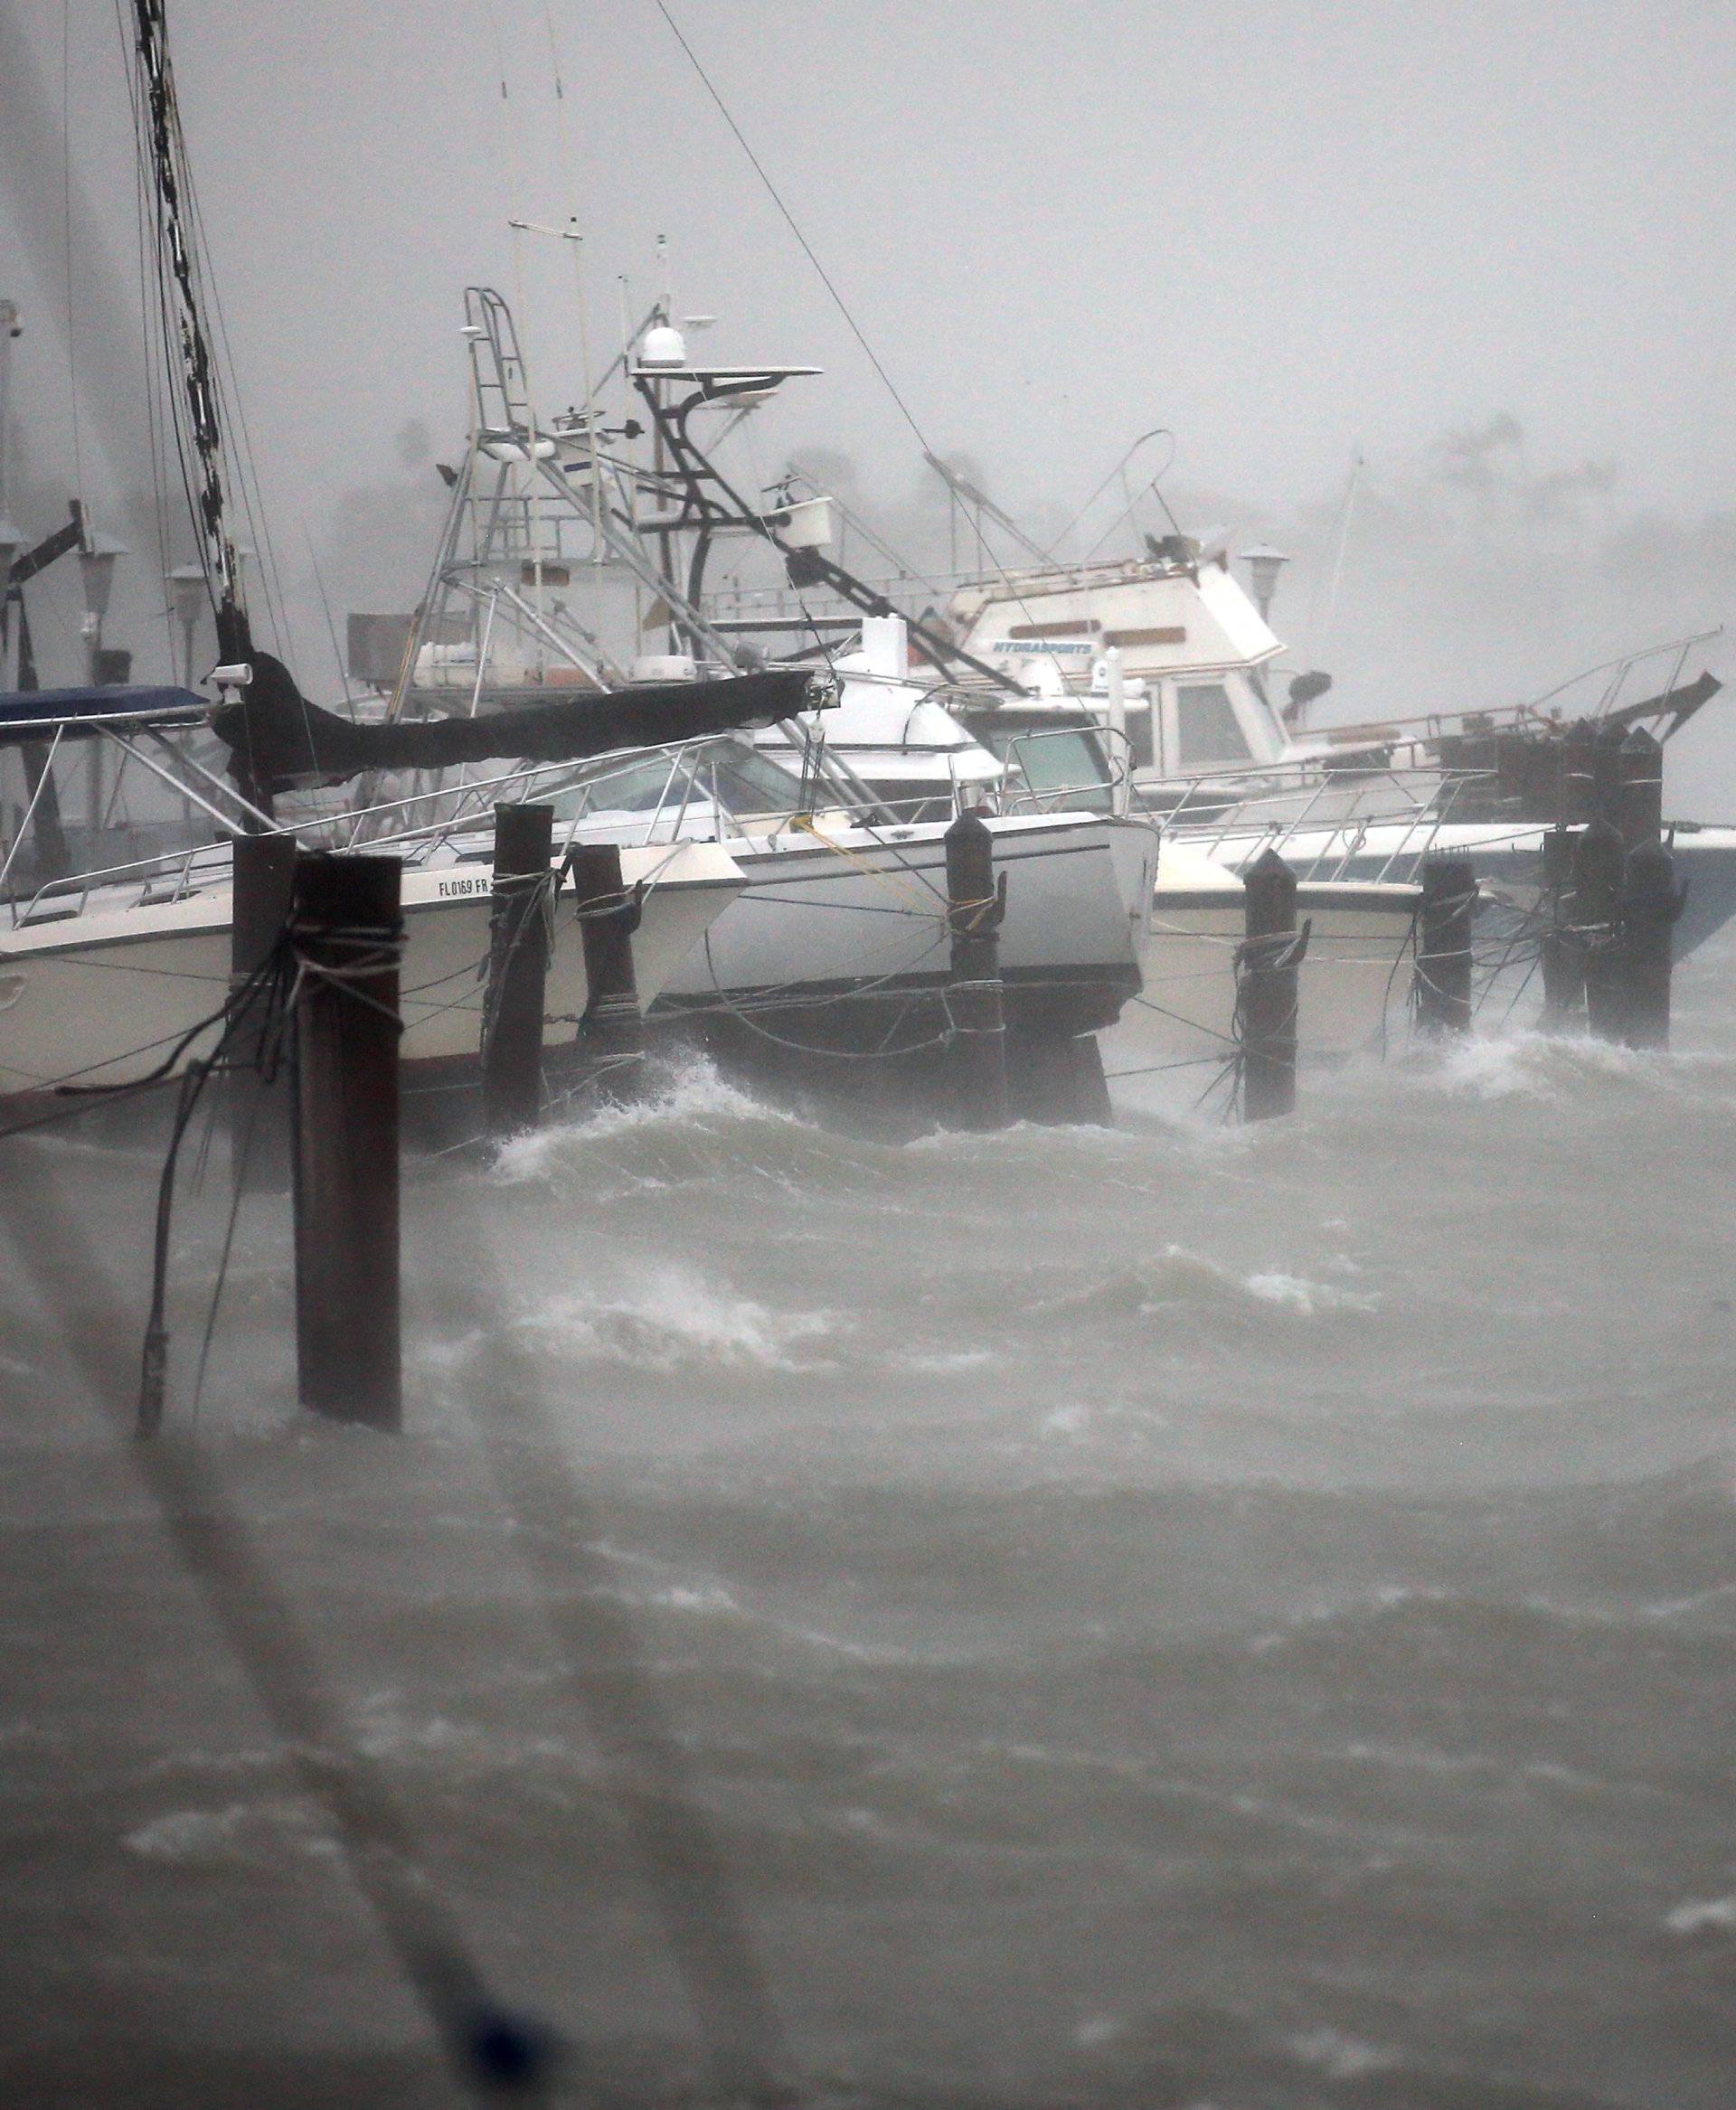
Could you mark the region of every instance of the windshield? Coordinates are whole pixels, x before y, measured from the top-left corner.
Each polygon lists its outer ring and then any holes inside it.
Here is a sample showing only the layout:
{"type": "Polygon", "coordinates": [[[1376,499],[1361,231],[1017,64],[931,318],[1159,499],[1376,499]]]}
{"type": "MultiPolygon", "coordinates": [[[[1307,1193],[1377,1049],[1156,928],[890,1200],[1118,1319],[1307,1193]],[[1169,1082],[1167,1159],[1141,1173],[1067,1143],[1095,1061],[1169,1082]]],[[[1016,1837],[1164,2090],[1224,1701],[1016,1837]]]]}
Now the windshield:
{"type": "MultiPolygon", "coordinates": [[[[1027,791],[1043,809],[1090,809],[1107,804],[1111,778],[1104,751],[1095,730],[1081,726],[1049,726],[1008,721],[1003,716],[973,722],[974,736],[1023,776],[1027,791]]],[[[1009,785],[1008,791],[1017,799],[1016,788],[1009,785]]]]}
{"type": "Polygon", "coordinates": [[[794,812],[803,804],[800,782],[788,771],[744,742],[728,738],[674,753],[661,750],[630,761],[615,763],[552,797],[557,822],[571,823],[589,813],[615,812],[651,813],[699,801],[719,805],[734,816],[794,812]]]}

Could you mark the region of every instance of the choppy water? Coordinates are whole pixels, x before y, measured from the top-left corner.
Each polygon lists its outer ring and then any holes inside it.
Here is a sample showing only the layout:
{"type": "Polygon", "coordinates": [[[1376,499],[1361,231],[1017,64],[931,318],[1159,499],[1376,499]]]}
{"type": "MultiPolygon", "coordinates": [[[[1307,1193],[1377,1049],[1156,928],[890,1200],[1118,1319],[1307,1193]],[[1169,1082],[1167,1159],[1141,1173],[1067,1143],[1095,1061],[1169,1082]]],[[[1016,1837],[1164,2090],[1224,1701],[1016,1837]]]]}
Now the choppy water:
{"type": "MultiPolygon", "coordinates": [[[[739,1912],[793,2065],[814,2103],[1420,2106],[1722,2105],[1736,2096],[1736,1524],[1731,1427],[1736,1003],[1728,949],[1684,971],[1677,1054],[1663,1060],[1520,1035],[1311,1082],[1293,1121],[1239,1133],[1186,1121],[1129,1086],[1119,1127],[883,1144],[842,1136],[692,1070],[651,1105],[560,1127],[483,1166],[423,1162],[408,1182],[410,1436],[400,1442],[305,1424],[291,1407],[285,1208],[245,1210],[195,1435],[319,1656],[326,1693],[400,1803],[464,1932],[503,1994],[580,2039],[598,2101],[715,2100],[702,2043],[645,1877],[646,1809],[618,1791],[634,1765],[704,1819],[723,1873],[693,1907],[727,1949],[739,1912]]],[[[131,1466],[28,1286],[91,1240],[114,1279],[71,1286],[71,1349],[131,1382],[155,1158],[66,1136],[7,1146],[13,1223],[51,1191],[72,1220],[7,1270],[0,1618],[5,1638],[2,2095],[15,2103],[410,2105],[455,2099],[410,1997],[131,1466]]],[[[178,1222],[175,1424],[186,1430],[191,1366],[224,1204],[216,1177],[178,1222]]],[[[675,1813],[672,1888],[703,1874],[675,1813]]]]}

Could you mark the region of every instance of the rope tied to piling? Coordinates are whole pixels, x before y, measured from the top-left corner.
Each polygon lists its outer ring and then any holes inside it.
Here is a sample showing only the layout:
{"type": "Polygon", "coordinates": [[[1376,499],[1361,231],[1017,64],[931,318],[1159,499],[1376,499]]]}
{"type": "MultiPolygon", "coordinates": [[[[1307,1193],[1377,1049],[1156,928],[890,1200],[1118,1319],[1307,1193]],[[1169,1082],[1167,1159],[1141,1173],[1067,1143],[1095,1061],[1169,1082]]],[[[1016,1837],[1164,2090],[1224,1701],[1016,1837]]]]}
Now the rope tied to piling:
{"type": "Polygon", "coordinates": [[[556,948],[556,904],[566,867],[537,872],[495,874],[487,951],[476,965],[476,976],[484,985],[482,1015],[479,1031],[479,1052],[485,1067],[495,1035],[505,980],[505,969],[533,944],[541,947],[540,965],[545,969],[556,948]]]}
{"type": "Polygon", "coordinates": [[[390,1020],[400,1033],[404,1030],[399,1008],[382,1003],[362,985],[401,966],[405,945],[405,926],[401,916],[390,924],[335,927],[292,917],[285,924],[285,936],[296,975],[288,998],[292,1009],[308,982],[323,984],[390,1020]],[[355,957],[338,961],[323,956],[332,950],[353,952],[355,957]],[[309,951],[307,941],[316,938],[319,951],[309,951]]]}
{"type": "Polygon", "coordinates": [[[993,892],[984,897],[952,900],[948,903],[947,920],[949,934],[957,938],[986,937],[998,932],[1005,921],[1007,906],[1007,873],[1003,870],[999,874],[993,892]]]}
{"type": "Polygon", "coordinates": [[[1234,968],[1239,997],[1243,986],[1253,980],[1298,968],[1307,953],[1312,927],[1312,918],[1306,919],[1298,929],[1243,939],[1237,944],[1234,956],[1234,968]]]}

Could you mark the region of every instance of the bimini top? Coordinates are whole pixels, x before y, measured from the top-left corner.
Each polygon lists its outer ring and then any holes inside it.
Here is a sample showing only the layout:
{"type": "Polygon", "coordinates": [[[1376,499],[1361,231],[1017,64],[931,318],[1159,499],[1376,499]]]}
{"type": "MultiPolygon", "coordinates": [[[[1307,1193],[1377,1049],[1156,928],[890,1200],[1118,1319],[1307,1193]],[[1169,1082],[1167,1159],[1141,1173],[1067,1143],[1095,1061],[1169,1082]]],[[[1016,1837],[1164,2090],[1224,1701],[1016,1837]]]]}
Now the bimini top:
{"type": "Polygon", "coordinates": [[[132,726],[170,728],[199,724],[209,719],[211,705],[193,692],[177,686],[120,685],[0,692],[0,747],[52,737],[87,738],[132,726]]]}

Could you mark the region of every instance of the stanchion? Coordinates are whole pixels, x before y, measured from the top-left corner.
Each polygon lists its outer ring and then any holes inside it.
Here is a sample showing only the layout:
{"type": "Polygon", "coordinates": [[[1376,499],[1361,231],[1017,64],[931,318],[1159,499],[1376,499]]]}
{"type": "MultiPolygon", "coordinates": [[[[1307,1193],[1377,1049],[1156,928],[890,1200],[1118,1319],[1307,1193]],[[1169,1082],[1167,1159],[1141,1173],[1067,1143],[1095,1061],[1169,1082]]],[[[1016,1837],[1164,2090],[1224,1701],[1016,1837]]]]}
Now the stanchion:
{"type": "Polygon", "coordinates": [[[629,1097],[637,1083],[646,1045],[638,1002],[631,942],[642,916],[639,896],[625,888],[618,845],[598,843],[574,846],[568,853],[567,869],[572,871],[588,984],[588,1001],[577,1034],[578,1046],[589,1060],[595,1088],[607,1097],[629,1097]]]}
{"type": "Polygon", "coordinates": [[[512,804],[495,806],[494,900],[481,1049],[485,1118],[489,1132],[498,1137],[535,1126],[542,1110],[542,1072],[546,974],[549,956],[551,868],[553,808],[545,805],[512,804]]]}
{"type": "Polygon", "coordinates": [[[333,1418],[394,1430],[401,1422],[399,1116],[399,973],[403,935],[400,911],[401,865],[396,858],[302,852],[296,866],[289,933],[297,971],[295,1225],[298,1390],[303,1405],[333,1418]]]}
{"type": "Polygon", "coordinates": [[[1422,860],[1417,953],[1413,985],[1417,1021],[1424,1030],[1438,1032],[1464,1032],[1469,1029],[1472,1014],[1472,936],[1478,889],[1469,858],[1431,854],[1422,860]]]}
{"type": "Polygon", "coordinates": [[[1235,956],[1242,1116],[1250,1122],[1291,1112],[1296,1102],[1299,966],[1307,943],[1307,928],[1297,933],[1296,918],[1297,882],[1294,873],[1274,850],[1268,848],[1245,874],[1245,937],[1235,956]]]}
{"type": "Polygon", "coordinates": [[[987,1132],[1006,1126],[1010,1118],[1003,987],[998,961],[998,935],[1005,909],[1005,876],[995,881],[992,834],[978,814],[966,811],[950,824],[945,837],[950,955],[948,1003],[954,1037],[950,1052],[955,1114],[961,1126],[987,1132]]]}

